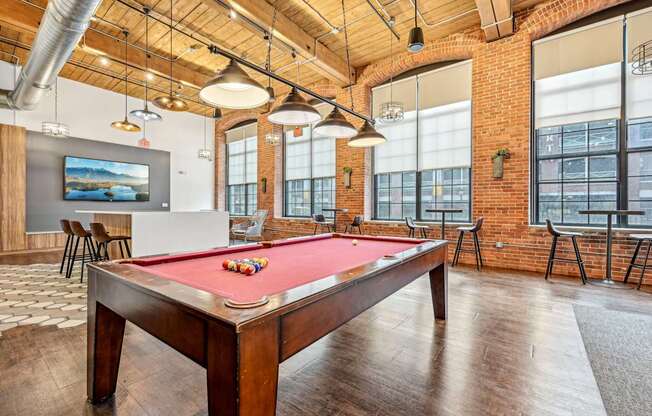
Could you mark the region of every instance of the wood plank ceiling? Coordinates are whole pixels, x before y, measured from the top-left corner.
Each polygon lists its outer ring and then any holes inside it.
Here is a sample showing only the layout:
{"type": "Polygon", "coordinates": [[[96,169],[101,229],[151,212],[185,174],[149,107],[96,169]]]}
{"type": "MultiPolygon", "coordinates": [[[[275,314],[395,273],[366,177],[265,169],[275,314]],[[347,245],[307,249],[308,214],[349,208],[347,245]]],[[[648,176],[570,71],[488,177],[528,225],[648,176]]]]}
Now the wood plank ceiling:
{"type": "MultiPolygon", "coordinates": [[[[192,48],[202,42],[215,43],[264,67],[268,47],[263,33],[256,25],[268,29],[272,18],[264,12],[277,11],[277,22],[286,23],[274,32],[278,40],[272,50],[272,69],[289,79],[296,80],[296,62],[301,62],[299,80],[303,86],[327,80],[340,85],[346,85],[346,57],[341,0],[177,0],[173,0],[173,25],[182,32],[173,31],[173,48],[171,54],[169,24],[170,0],[104,0],[96,12],[96,17],[86,35],[63,70],[60,76],[124,94],[124,74],[122,28],[129,30],[129,95],[144,98],[144,84],[149,70],[150,100],[169,91],[169,61],[173,60],[173,90],[189,101],[191,111],[206,115],[211,109],[202,105],[197,95],[198,88],[227,62],[224,58],[211,55],[206,47],[192,48]],[[141,10],[144,5],[152,9],[149,25],[150,60],[145,60],[145,17],[141,10]],[[234,19],[229,16],[229,5],[243,13],[234,19]],[[299,57],[293,59],[293,49],[299,57]]],[[[357,69],[389,55],[390,33],[372,7],[386,19],[393,17],[400,40],[393,39],[394,51],[403,50],[414,18],[413,0],[345,0],[352,66],[357,69]]],[[[23,64],[26,60],[47,0],[2,0],[3,6],[0,10],[0,59],[11,62],[17,58],[23,64]]],[[[419,24],[424,30],[427,41],[481,25],[478,7],[490,0],[423,0],[418,2],[420,13],[419,24]]],[[[512,8],[515,12],[544,0],[512,0],[512,8]]],[[[279,95],[288,89],[283,85],[273,81],[273,86],[279,95]]],[[[265,85],[267,78],[250,71],[251,75],[265,85]]]]}

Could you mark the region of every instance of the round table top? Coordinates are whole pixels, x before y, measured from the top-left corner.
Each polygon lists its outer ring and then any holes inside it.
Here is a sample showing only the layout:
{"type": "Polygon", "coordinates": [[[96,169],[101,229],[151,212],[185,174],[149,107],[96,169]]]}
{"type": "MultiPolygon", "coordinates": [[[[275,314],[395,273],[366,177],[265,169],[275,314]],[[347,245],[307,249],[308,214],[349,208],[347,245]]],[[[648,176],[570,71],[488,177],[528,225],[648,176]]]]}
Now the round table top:
{"type": "Polygon", "coordinates": [[[644,215],[645,213],[644,211],[636,210],[620,210],[616,209],[612,210],[597,210],[599,209],[594,210],[588,209],[590,210],[582,210],[578,211],[579,214],[598,215],[618,215],[622,216],[635,215],[644,215]]]}
{"type": "Polygon", "coordinates": [[[459,213],[463,212],[463,209],[455,208],[438,208],[434,209],[425,209],[425,212],[438,213],[459,213]]]}
{"type": "Polygon", "coordinates": [[[348,212],[348,209],[346,208],[322,208],[322,211],[339,212],[348,212]]]}

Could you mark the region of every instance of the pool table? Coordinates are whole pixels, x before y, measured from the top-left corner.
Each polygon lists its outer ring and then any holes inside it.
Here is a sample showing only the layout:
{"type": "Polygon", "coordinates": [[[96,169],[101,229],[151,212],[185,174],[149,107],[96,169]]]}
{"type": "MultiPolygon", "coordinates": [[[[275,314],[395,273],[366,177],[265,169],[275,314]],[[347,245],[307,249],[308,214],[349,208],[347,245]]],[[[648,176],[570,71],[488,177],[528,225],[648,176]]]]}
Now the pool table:
{"type": "Polygon", "coordinates": [[[88,296],[88,319],[87,392],[89,400],[95,404],[110,398],[115,392],[125,324],[127,320],[169,345],[207,370],[208,409],[209,415],[239,415],[266,416],[275,414],[279,363],[311,344],[424,274],[429,273],[434,315],[436,319],[447,319],[447,245],[445,241],[335,234],[323,234],[198,252],[92,263],[89,267],[88,296]],[[267,256],[269,265],[251,277],[225,270],[221,265],[225,259],[237,259],[267,256]]]}

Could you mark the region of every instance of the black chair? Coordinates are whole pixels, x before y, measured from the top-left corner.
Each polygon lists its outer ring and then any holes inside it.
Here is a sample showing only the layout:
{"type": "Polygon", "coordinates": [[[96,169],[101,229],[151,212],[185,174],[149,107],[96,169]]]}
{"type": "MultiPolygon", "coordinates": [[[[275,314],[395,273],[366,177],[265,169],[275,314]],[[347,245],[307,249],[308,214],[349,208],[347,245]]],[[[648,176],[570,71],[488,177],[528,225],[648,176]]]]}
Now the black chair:
{"type": "Polygon", "coordinates": [[[125,250],[127,254],[127,257],[131,257],[131,253],[127,241],[132,238],[128,236],[110,236],[102,223],[90,223],[91,233],[98,245],[96,255],[98,259],[110,260],[108,248],[111,242],[117,241],[120,251],[121,258],[125,258],[125,250]],[[124,246],[124,252],[123,249],[123,244],[124,246]]]}
{"type": "Polygon", "coordinates": [[[345,232],[346,234],[349,230],[349,227],[352,233],[354,231],[353,230],[356,226],[358,228],[359,234],[363,234],[362,228],[363,218],[362,216],[358,215],[359,216],[354,216],[353,220],[350,224],[346,225],[344,233],[345,232]]]}
{"type": "Polygon", "coordinates": [[[630,275],[633,268],[641,269],[641,273],[637,287],[637,290],[640,290],[644,277],[652,244],[652,234],[632,234],[628,236],[638,241],[637,242],[634,253],[632,257],[625,276],[624,278],[624,282],[627,283],[630,275]],[[644,242],[647,242],[647,246],[645,258],[643,264],[636,263],[640,248],[641,248],[644,242]]]}
{"type": "Polygon", "coordinates": [[[66,265],[66,277],[68,277],[68,273],[69,265],[70,260],[73,246],[74,234],[70,226],[70,222],[65,219],[61,219],[60,223],[62,231],[66,234],[66,241],[64,250],[61,262],[60,270],[59,274],[63,274],[64,262],[66,265]]]}
{"type": "Polygon", "coordinates": [[[79,221],[70,221],[70,227],[76,239],[69,266],[68,273],[66,277],[70,278],[71,276],[75,261],[81,261],[81,274],[80,283],[84,282],[83,281],[84,267],[86,262],[91,262],[96,261],[97,257],[91,233],[85,229],[79,221]],[[83,239],[82,249],[82,253],[81,257],[77,257],[77,253],[80,239],[83,239]]]}
{"type": "Polygon", "coordinates": [[[327,221],[324,215],[322,214],[313,214],[312,216],[315,226],[313,234],[316,234],[318,228],[323,229],[323,227],[326,227],[328,232],[332,231],[331,227],[333,227],[335,223],[327,221]]]}
{"type": "Polygon", "coordinates": [[[587,276],[585,271],[584,264],[576,239],[577,237],[581,237],[583,233],[561,231],[555,227],[549,219],[546,219],[547,230],[553,237],[550,254],[548,260],[545,276],[545,281],[552,275],[555,262],[572,263],[577,263],[579,270],[581,279],[583,284],[586,284],[587,280],[587,276]],[[561,258],[556,257],[556,250],[559,237],[560,238],[570,238],[575,252],[575,259],[561,258]]]}
{"type": "Polygon", "coordinates": [[[458,227],[459,235],[453,259],[451,266],[455,266],[459,263],[460,253],[465,252],[474,253],[476,261],[477,270],[480,271],[483,264],[483,262],[478,234],[483,224],[483,217],[479,217],[473,226],[466,227],[458,227]],[[473,240],[473,249],[466,249],[463,247],[464,243],[464,237],[465,233],[471,233],[473,240]]]}
{"type": "Polygon", "coordinates": [[[417,225],[412,217],[405,217],[405,222],[408,229],[408,237],[412,238],[416,238],[416,234],[420,234],[422,238],[427,238],[427,232],[430,227],[422,225],[417,225]]]}

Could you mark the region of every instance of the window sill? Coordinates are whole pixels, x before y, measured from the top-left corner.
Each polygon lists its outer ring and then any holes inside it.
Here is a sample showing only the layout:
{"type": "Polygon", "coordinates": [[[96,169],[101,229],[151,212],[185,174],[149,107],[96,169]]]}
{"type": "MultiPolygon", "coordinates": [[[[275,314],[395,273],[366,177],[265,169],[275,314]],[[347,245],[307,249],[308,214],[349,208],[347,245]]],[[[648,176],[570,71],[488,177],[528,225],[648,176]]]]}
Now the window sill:
{"type": "MultiPolygon", "coordinates": [[[[606,223],[602,226],[593,225],[589,226],[575,226],[555,225],[556,228],[563,231],[591,231],[602,232],[606,231],[607,224],[606,223]]],[[[652,228],[641,228],[629,227],[613,226],[612,231],[614,232],[641,233],[652,233],[652,228]]],[[[539,230],[544,230],[548,227],[544,224],[531,224],[527,227],[539,230]]]]}

